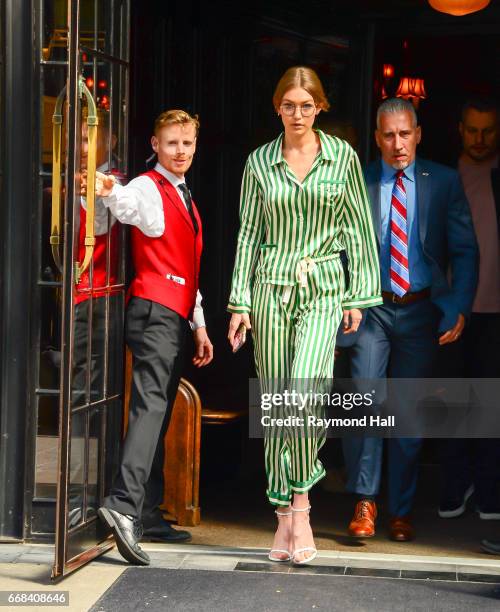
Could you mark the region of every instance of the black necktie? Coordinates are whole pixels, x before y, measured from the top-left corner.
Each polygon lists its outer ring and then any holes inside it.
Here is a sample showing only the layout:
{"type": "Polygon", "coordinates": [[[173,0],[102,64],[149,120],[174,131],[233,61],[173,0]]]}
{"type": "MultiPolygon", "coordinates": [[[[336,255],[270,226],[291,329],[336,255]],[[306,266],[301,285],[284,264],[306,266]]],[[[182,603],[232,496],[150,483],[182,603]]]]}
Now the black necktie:
{"type": "Polygon", "coordinates": [[[186,184],[182,183],[177,186],[181,191],[183,195],[186,206],[189,214],[192,221],[195,232],[196,235],[199,229],[198,224],[196,218],[194,214],[192,202],[190,192],[186,184]]]}

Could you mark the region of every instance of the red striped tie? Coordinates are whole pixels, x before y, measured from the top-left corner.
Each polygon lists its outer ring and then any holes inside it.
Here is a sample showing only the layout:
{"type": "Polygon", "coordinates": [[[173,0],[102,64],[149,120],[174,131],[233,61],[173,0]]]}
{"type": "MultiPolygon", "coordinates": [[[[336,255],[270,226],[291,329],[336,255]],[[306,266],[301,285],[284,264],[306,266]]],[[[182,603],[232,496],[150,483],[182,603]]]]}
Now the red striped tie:
{"type": "Polygon", "coordinates": [[[390,242],[391,260],[390,271],[391,287],[394,293],[400,297],[406,294],[410,287],[409,277],[408,254],[407,217],[407,201],[405,188],[402,179],[404,174],[403,170],[399,170],[396,175],[396,178],[392,193],[391,204],[391,238],[390,242]]]}

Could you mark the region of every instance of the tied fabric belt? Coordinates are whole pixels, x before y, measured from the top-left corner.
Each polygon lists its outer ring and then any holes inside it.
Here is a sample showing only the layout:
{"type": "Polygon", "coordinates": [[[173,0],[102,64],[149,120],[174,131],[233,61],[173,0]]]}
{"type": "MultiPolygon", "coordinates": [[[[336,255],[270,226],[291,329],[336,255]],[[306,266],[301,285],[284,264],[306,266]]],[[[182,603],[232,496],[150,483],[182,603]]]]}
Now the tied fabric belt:
{"type": "Polygon", "coordinates": [[[431,292],[430,288],[425,288],[420,291],[411,293],[407,293],[400,297],[395,293],[386,291],[382,291],[382,296],[384,300],[387,300],[400,305],[406,305],[414,303],[428,298],[431,296],[431,292]]]}
{"type": "MultiPolygon", "coordinates": [[[[316,264],[319,263],[339,258],[339,253],[334,253],[334,254],[317,257],[306,257],[298,261],[296,269],[296,281],[302,289],[307,286],[308,275],[316,268],[316,264]]],[[[286,285],[283,295],[283,303],[288,303],[294,285],[286,285]]]]}

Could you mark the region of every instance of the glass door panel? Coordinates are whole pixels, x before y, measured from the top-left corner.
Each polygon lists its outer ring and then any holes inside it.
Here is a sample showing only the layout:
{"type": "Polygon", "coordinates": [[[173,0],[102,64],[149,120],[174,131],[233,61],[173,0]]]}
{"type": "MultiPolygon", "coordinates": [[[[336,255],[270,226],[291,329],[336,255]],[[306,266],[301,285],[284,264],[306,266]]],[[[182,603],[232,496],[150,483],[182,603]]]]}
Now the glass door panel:
{"type": "MultiPolygon", "coordinates": [[[[123,227],[113,219],[100,199],[92,196],[96,170],[115,173],[122,182],[126,181],[126,157],[123,152],[126,141],[128,96],[127,85],[128,66],[122,59],[103,52],[108,40],[112,41],[117,27],[122,27],[124,9],[128,17],[128,2],[99,3],[95,0],[70,0],[66,29],[57,34],[58,45],[65,36],[68,50],[66,66],[58,62],[66,70],[65,89],[44,101],[48,114],[53,107],[53,124],[62,123],[60,144],[55,129],[50,151],[52,159],[61,158],[61,209],[59,228],[66,227],[66,236],[55,230],[54,197],[57,185],[57,165],[42,170],[51,180],[51,202],[50,229],[52,254],[59,235],[61,267],[57,264],[57,256],[49,263],[46,256],[42,259],[44,267],[52,270],[45,277],[59,279],[52,300],[45,298],[46,310],[59,313],[60,342],[51,354],[46,348],[44,380],[51,381],[57,378],[50,373],[50,362],[58,372],[59,387],[56,392],[59,401],[56,528],[56,555],[52,574],[54,579],[67,574],[113,546],[113,540],[105,534],[97,517],[97,510],[108,487],[117,464],[122,425],[124,347],[123,340],[124,286],[124,246],[123,227]],[[61,105],[56,102],[59,95],[65,98],[61,105]]],[[[53,446],[46,439],[38,445],[40,455],[53,459],[53,446]]],[[[45,141],[42,147],[42,165],[49,149],[45,141]]],[[[54,478],[54,470],[46,469],[44,479],[54,478]]],[[[58,4],[56,0],[51,4],[54,15],[58,4]]],[[[44,330],[45,337],[54,343],[53,337],[44,330]]],[[[44,41],[54,39],[54,35],[46,35],[44,41]]],[[[121,34],[128,41],[128,30],[121,34]]]]}

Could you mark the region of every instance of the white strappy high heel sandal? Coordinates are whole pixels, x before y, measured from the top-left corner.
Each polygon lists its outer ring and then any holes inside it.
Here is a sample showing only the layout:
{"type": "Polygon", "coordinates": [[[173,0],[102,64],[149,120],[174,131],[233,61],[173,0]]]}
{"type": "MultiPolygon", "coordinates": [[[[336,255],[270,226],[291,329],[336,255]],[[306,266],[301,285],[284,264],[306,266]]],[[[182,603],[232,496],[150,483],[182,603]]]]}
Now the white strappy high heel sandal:
{"type": "MultiPolygon", "coordinates": [[[[315,559],[318,552],[316,548],[312,547],[305,547],[294,550],[291,556],[291,561],[296,565],[301,565],[309,563],[315,559]],[[296,555],[300,553],[304,553],[305,552],[312,552],[313,554],[301,560],[295,560],[296,555]]],[[[305,508],[296,508],[292,507],[292,512],[309,512],[311,507],[310,505],[305,508]]]]}
{"type": "MultiPolygon", "coordinates": [[[[289,550],[277,549],[271,549],[268,555],[269,560],[275,562],[288,562],[293,558],[289,550]],[[286,554],[288,558],[277,558],[272,556],[272,553],[279,553],[286,554]]],[[[293,512],[280,512],[276,509],[275,513],[278,517],[283,516],[291,516],[293,512]]]]}

